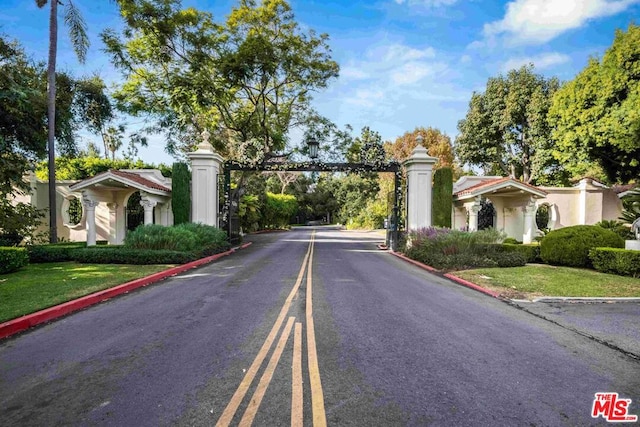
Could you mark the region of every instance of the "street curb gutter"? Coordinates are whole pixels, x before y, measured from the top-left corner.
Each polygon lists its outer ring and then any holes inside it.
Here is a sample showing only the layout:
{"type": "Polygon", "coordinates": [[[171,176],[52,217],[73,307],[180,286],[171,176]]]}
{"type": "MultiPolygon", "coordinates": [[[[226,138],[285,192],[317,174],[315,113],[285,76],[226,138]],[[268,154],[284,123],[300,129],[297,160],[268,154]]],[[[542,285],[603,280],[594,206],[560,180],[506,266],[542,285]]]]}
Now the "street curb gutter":
{"type": "Polygon", "coordinates": [[[502,299],[498,293],[484,288],[476,284],[463,279],[448,273],[444,273],[434,268],[407,257],[404,255],[394,251],[390,251],[393,255],[421,268],[428,271],[433,274],[440,275],[452,281],[464,286],[498,299],[502,299]]]}
{"type": "Polygon", "coordinates": [[[220,258],[233,254],[236,250],[245,248],[251,245],[252,241],[241,246],[222,253],[217,254],[175,267],[107,289],[100,291],[33,313],[2,323],[0,323],[0,339],[6,338],[35,326],[67,315],[114,297],[157,282],[166,278],[214,261],[220,258]]]}

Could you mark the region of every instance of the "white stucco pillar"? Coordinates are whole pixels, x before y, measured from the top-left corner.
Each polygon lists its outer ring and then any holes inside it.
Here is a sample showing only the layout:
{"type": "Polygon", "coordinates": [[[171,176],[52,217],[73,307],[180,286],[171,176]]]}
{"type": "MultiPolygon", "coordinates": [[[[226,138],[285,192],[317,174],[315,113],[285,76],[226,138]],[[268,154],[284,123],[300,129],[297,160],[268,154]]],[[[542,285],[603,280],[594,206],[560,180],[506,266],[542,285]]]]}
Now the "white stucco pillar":
{"type": "Polygon", "coordinates": [[[535,221],[536,204],[534,199],[532,199],[522,208],[524,216],[524,225],[523,236],[522,240],[523,244],[528,244],[533,242],[537,229],[535,221]]]}
{"type": "Polygon", "coordinates": [[[99,202],[90,198],[87,194],[83,194],[82,200],[84,209],[86,210],[86,216],[87,234],[86,238],[87,246],[92,246],[96,245],[96,233],[95,212],[95,208],[98,206],[99,202]]]}
{"type": "Polygon", "coordinates": [[[143,206],[144,212],[144,223],[145,225],[152,224],[154,223],[153,218],[153,211],[157,203],[155,200],[147,199],[143,198],[140,202],[141,206],[143,206]]]}
{"type": "Polygon", "coordinates": [[[481,204],[479,196],[471,203],[464,205],[467,210],[468,216],[468,231],[478,231],[478,221],[479,213],[481,209],[481,204]]]}
{"type": "Polygon", "coordinates": [[[406,170],[407,178],[407,230],[415,230],[432,225],[432,179],[433,167],[438,159],[434,157],[429,156],[426,149],[422,145],[418,145],[413,151],[412,155],[403,164],[406,170]]]}
{"type": "Polygon", "coordinates": [[[123,244],[126,232],[126,206],[122,203],[111,202],[107,204],[109,211],[109,244],[123,244]]]}
{"type": "Polygon", "coordinates": [[[214,151],[209,141],[210,134],[206,131],[202,133],[203,141],[198,145],[196,151],[187,154],[191,162],[192,175],[191,186],[191,198],[192,202],[191,215],[192,222],[214,226],[218,226],[218,178],[223,160],[221,156],[214,151]]]}

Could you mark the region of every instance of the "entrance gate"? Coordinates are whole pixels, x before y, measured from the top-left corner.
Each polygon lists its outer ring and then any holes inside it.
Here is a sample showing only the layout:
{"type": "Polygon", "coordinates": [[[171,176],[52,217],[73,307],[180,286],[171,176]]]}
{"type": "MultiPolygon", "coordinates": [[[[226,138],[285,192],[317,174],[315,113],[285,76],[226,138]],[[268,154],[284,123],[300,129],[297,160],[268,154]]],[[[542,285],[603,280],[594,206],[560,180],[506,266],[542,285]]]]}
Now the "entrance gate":
{"type": "Polygon", "coordinates": [[[397,249],[399,231],[399,202],[402,196],[401,183],[402,172],[400,164],[395,162],[375,164],[365,163],[327,163],[314,161],[310,162],[281,162],[267,161],[254,165],[243,164],[235,161],[225,161],[224,165],[223,200],[220,216],[221,220],[220,227],[227,231],[229,238],[232,243],[238,242],[240,238],[240,223],[238,215],[239,197],[232,197],[231,190],[231,171],[268,171],[272,172],[281,171],[333,172],[361,173],[366,172],[386,172],[394,174],[394,190],[391,197],[392,203],[391,213],[388,223],[386,237],[386,245],[393,250],[397,249]]]}

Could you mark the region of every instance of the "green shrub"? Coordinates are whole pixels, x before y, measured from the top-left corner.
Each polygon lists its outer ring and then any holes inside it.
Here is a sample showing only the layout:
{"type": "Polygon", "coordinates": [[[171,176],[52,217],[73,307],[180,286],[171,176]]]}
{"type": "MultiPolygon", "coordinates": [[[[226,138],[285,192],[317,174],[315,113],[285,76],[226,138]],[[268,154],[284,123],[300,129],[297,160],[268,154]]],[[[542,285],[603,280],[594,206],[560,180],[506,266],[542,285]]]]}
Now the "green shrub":
{"type": "Polygon", "coordinates": [[[174,225],[190,222],[191,196],[191,189],[190,180],[191,176],[187,164],[182,162],[173,163],[172,176],[172,210],[174,217],[174,225]]]}
{"type": "Polygon", "coordinates": [[[132,264],[139,265],[162,264],[182,264],[196,260],[201,257],[199,252],[188,251],[154,250],[132,249],[124,247],[111,246],[98,249],[94,247],[72,250],[72,259],[80,263],[103,264],[132,264]]]}
{"type": "Polygon", "coordinates": [[[227,236],[226,232],[216,227],[202,224],[200,223],[183,223],[175,227],[179,229],[185,230],[193,234],[195,238],[197,250],[201,252],[202,255],[210,255],[221,252],[228,249],[229,245],[227,241],[227,236]]]}
{"type": "Polygon", "coordinates": [[[624,240],[613,231],[594,225],[578,225],[551,231],[543,238],[540,247],[540,255],[543,261],[548,264],[569,266],[576,267],[591,267],[591,262],[589,258],[589,251],[595,247],[606,247],[619,248],[624,247],[624,240]]]}
{"type": "Polygon", "coordinates": [[[537,262],[541,261],[540,256],[540,246],[537,244],[515,244],[509,243],[505,240],[502,245],[504,252],[515,252],[519,253],[523,255],[527,263],[537,262]]]}
{"type": "Polygon", "coordinates": [[[640,277],[640,251],[620,249],[621,248],[594,248],[589,252],[589,256],[595,269],[604,273],[610,273],[627,276],[640,277]]]}
{"type": "Polygon", "coordinates": [[[433,223],[435,226],[446,227],[451,227],[453,183],[453,172],[451,168],[447,167],[437,169],[434,173],[433,180],[432,213],[433,223]]]}
{"type": "Polygon", "coordinates": [[[266,202],[263,208],[263,219],[266,227],[277,228],[283,228],[288,226],[289,220],[298,211],[298,205],[295,196],[283,194],[276,194],[267,192],[266,202]]]}
{"type": "Polygon", "coordinates": [[[178,226],[170,227],[154,224],[140,225],[134,230],[128,233],[125,238],[124,245],[126,248],[139,249],[185,251],[183,252],[193,251],[199,249],[197,244],[198,240],[194,233],[187,229],[178,226]]]}
{"type": "Polygon", "coordinates": [[[86,247],[86,242],[62,242],[62,243],[26,246],[30,263],[41,263],[60,262],[71,261],[72,259],[71,252],[76,249],[86,247]]]}
{"type": "Polygon", "coordinates": [[[515,267],[524,266],[527,262],[525,254],[520,252],[497,252],[491,255],[489,258],[496,262],[498,267],[506,268],[507,267],[515,267]]]}
{"type": "Polygon", "coordinates": [[[29,263],[29,258],[27,252],[25,248],[11,247],[0,247],[0,274],[4,274],[12,272],[17,270],[25,266],[29,263]]]}
{"type": "Polygon", "coordinates": [[[509,237],[505,239],[504,239],[503,243],[508,244],[521,244],[523,243],[519,241],[514,238],[509,237]]]}
{"type": "Polygon", "coordinates": [[[506,254],[499,243],[504,238],[504,234],[494,229],[488,229],[475,232],[467,232],[434,227],[430,227],[417,231],[409,232],[409,239],[411,243],[404,253],[409,257],[439,269],[457,269],[519,265],[524,265],[526,261],[523,255],[506,254]]]}

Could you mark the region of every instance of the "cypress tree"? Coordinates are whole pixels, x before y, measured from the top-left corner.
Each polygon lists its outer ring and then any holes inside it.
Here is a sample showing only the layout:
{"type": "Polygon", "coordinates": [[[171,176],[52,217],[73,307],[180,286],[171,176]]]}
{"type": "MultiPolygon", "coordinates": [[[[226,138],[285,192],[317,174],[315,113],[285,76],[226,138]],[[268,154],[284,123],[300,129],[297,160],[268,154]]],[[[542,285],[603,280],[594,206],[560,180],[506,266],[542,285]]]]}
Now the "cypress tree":
{"type": "Polygon", "coordinates": [[[190,222],[191,192],[190,180],[191,176],[187,164],[182,162],[173,163],[172,174],[172,209],[174,217],[174,224],[176,225],[190,222]]]}
{"type": "Polygon", "coordinates": [[[447,167],[443,167],[434,171],[434,177],[432,198],[432,220],[434,226],[451,228],[451,217],[453,198],[453,173],[451,168],[447,167]]]}

